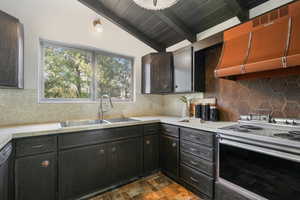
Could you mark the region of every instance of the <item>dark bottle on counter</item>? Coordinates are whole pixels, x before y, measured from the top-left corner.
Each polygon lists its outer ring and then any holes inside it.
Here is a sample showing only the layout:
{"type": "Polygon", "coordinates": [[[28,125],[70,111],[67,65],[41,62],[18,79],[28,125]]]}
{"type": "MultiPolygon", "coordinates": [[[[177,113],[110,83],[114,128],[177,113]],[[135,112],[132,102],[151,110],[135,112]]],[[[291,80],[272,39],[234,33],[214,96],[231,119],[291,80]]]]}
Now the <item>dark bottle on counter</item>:
{"type": "Polygon", "coordinates": [[[216,106],[210,106],[210,121],[219,121],[219,111],[216,106]]]}
{"type": "Polygon", "coordinates": [[[206,121],[209,121],[210,117],[210,105],[208,104],[204,104],[202,107],[202,119],[206,121]]]}
{"type": "Polygon", "coordinates": [[[202,104],[197,104],[195,107],[195,118],[202,118],[202,104]]]}

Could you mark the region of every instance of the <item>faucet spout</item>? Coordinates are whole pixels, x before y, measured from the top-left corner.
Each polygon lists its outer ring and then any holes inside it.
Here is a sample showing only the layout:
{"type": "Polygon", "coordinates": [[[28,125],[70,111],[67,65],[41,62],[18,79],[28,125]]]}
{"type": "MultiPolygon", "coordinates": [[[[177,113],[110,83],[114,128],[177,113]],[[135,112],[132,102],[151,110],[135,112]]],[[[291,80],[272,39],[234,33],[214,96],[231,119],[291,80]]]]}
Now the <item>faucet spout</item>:
{"type": "Polygon", "coordinates": [[[109,110],[113,108],[113,103],[110,95],[105,94],[100,96],[100,101],[98,109],[98,116],[101,121],[105,120],[104,119],[104,113],[109,111],[109,110]],[[109,102],[109,107],[110,108],[104,109],[104,99],[107,99],[109,102]]]}

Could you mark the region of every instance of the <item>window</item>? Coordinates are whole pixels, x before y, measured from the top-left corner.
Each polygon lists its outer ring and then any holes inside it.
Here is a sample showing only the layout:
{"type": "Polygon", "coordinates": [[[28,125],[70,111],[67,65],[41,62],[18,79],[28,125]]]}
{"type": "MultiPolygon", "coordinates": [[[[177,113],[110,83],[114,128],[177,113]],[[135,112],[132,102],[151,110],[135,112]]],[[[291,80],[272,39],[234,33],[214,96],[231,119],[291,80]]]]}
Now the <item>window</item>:
{"type": "Polygon", "coordinates": [[[73,47],[52,42],[41,41],[42,56],[41,63],[41,70],[40,101],[43,102],[93,101],[97,101],[101,95],[107,94],[111,96],[114,101],[129,101],[133,100],[133,58],[101,51],[89,48],[73,47]]]}

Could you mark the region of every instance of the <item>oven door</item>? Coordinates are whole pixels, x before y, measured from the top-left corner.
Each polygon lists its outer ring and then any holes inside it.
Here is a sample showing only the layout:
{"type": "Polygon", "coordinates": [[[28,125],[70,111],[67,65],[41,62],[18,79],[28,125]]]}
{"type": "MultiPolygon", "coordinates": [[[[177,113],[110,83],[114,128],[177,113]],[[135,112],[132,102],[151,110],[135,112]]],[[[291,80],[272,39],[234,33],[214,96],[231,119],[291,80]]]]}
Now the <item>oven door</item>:
{"type": "Polygon", "coordinates": [[[254,141],[236,138],[231,136],[219,135],[218,138],[217,165],[217,181],[245,195],[251,199],[264,199],[277,200],[300,199],[300,155],[264,146],[264,143],[260,143],[254,141]]]}

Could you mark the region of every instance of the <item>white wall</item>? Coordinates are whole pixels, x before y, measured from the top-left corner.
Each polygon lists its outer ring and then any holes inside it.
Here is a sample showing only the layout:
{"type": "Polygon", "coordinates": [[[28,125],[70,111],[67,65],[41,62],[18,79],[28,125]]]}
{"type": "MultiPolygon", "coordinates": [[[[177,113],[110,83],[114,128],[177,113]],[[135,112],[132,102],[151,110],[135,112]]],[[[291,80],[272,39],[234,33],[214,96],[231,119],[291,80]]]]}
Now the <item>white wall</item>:
{"type": "Polygon", "coordinates": [[[113,24],[102,18],[101,18],[104,25],[104,32],[100,34],[93,31],[92,22],[98,16],[94,12],[80,3],[76,0],[0,0],[0,10],[8,13],[20,19],[25,28],[25,90],[0,90],[0,125],[19,123],[31,123],[72,119],[89,118],[97,116],[97,104],[38,104],[37,99],[39,51],[39,38],[62,42],[72,44],[95,47],[104,50],[134,57],[135,61],[134,67],[135,71],[135,89],[137,96],[135,103],[125,103],[117,104],[115,109],[109,114],[112,115],[125,114],[129,115],[150,114],[160,112],[160,96],[144,96],[140,94],[141,82],[141,56],[155,51],[137,39],[113,24]]]}

